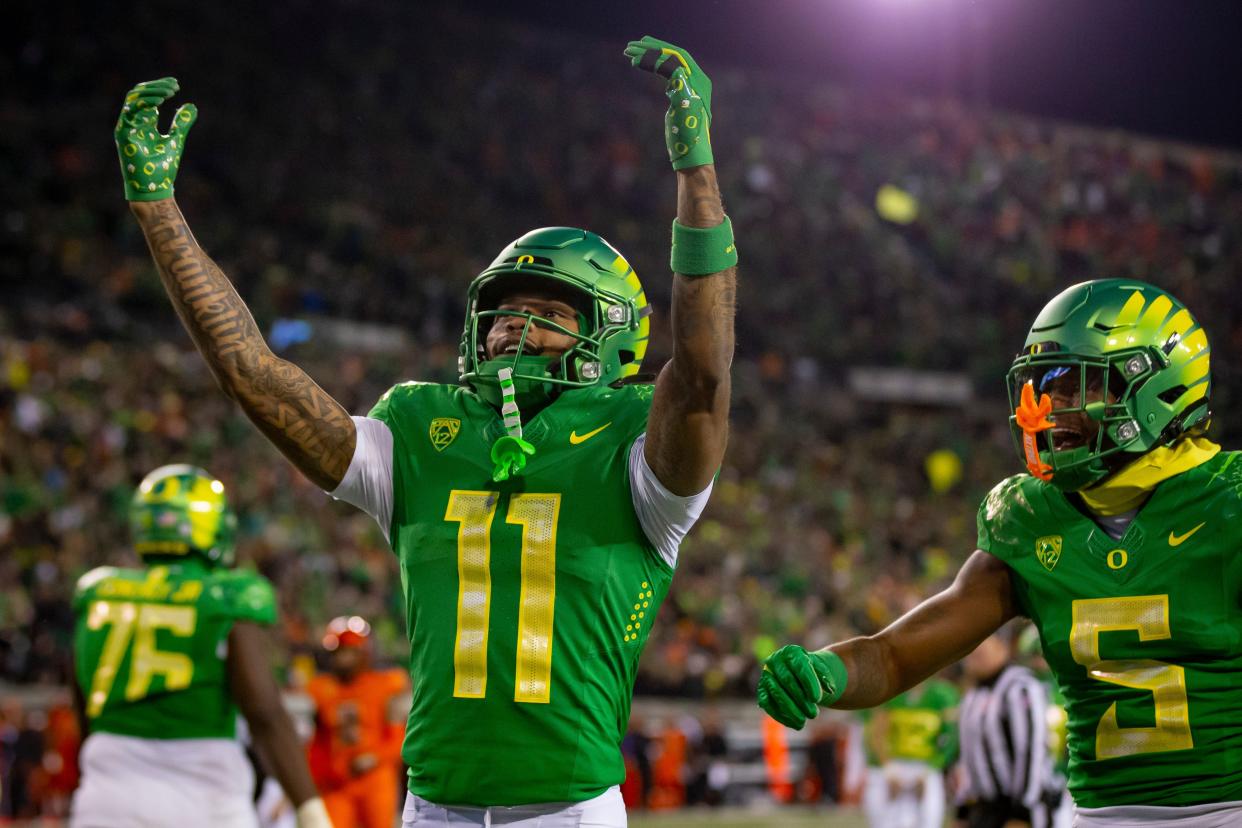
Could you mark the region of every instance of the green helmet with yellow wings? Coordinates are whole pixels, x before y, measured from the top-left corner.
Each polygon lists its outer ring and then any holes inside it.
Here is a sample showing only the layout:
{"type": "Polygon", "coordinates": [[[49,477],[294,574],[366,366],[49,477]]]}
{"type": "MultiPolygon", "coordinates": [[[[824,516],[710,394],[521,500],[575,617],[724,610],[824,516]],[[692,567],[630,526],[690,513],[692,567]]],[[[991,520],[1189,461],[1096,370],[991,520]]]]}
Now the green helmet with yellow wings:
{"type": "Polygon", "coordinates": [[[1160,288],[1136,280],[1110,279],[1086,282],[1070,287],[1051,300],[1038,315],[1006,378],[1013,413],[1009,420],[1019,453],[1031,473],[1068,492],[1091,486],[1138,456],[1160,446],[1169,445],[1188,432],[1206,429],[1210,415],[1210,350],[1204,330],[1181,302],[1160,288]],[[1101,426],[1087,444],[1055,450],[1053,432],[1057,416],[1079,411],[1101,426]],[[1058,385],[1074,404],[1053,410],[1048,390],[1058,385]]]}
{"type": "Polygon", "coordinates": [[[533,230],[508,245],[471,283],[468,293],[467,312],[460,345],[459,368],[461,381],[474,387],[481,397],[500,407],[501,401],[498,373],[502,368],[512,368],[518,406],[547,402],[561,389],[611,384],[637,374],[648,344],[650,307],[636,272],[618,251],[597,234],[577,228],[551,227],[533,230]],[[514,354],[489,360],[485,351],[486,334],[495,317],[526,317],[523,342],[532,325],[540,325],[572,337],[576,343],[559,357],[527,355],[520,346],[514,354]],[[524,286],[553,291],[577,310],[579,327],[577,332],[524,312],[497,309],[507,294],[524,286]]]}
{"type": "Polygon", "coordinates": [[[234,542],[237,520],[228,503],[223,483],[201,468],[185,464],[174,464],[157,468],[142,480],[131,501],[130,522],[136,552],[144,559],[196,556],[213,566],[232,566],[234,559],[234,542]]]}

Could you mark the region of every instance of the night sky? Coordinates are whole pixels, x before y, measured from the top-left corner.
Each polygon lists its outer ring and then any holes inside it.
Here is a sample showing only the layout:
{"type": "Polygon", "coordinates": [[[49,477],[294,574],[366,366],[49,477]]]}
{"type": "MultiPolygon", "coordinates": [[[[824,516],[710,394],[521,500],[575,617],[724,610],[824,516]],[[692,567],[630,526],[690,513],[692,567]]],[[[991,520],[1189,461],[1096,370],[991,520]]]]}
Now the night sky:
{"type": "Polygon", "coordinates": [[[527,2],[475,0],[465,4],[497,14],[621,41],[647,33],[673,41],[704,57],[705,68],[720,62],[768,68],[853,85],[894,87],[931,95],[949,95],[1003,109],[1201,143],[1242,149],[1242,2],[1221,0],[718,0],[714,2],[651,2],[647,0],[567,3],[538,0],[527,2]]]}
{"type": "MultiPolygon", "coordinates": [[[[825,81],[856,87],[895,88],[932,96],[949,96],[994,108],[1242,150],[1242,0],[575,0],[449,0],[447,7],[479,14],[481,20],[500,17],[616,42],[618,54],[626,41],[648,33],[687,47],[710,72],[713,66],[753,67],[789,73],[810,83],[825,81]]],[[[50,4],[34,0],[19,0],[6,26],[0,26],[0,49],[20,49],[28,16],[44,20],[39,30],[54,31],[66,17],[97,27],[124,26],[126,4],[50,4]]],[[[388,2],[408,13],[412,31],[435,36],[430,10],[446,7],[421,0],[269,0],[302,20],[348,14],[354,6],[388,2]]],[[[251,18],[277,19],[280,12],[259,14],[251,2],[220,0],[237,11],[228,18],[243,29],[251,18]]],[[[144,51],[117,56],[117,71],[130,72],[144,51]]],[[[135,0],[147,9],[177,6],[177,0],[135,0]]],[[[285,29],[277,34],[300,41],[298,32],[285,29]]]]}

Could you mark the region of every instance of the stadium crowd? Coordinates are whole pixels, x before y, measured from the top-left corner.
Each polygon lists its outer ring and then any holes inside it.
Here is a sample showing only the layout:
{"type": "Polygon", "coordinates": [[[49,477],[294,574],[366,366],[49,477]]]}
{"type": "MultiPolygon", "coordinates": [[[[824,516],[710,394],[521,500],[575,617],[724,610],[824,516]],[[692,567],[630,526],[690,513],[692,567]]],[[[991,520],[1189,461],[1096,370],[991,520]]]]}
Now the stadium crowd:
{"type": "MultiPolygon", "coordinates": [[[[684,545],[678,574],[644,657],[637,692],[698,697],[749,694],[758,662],[781,641],[820,643],[880,627],[947,578],[973,546],[975,505],[992,483],[1015,471],[1001,379],[1034,311],[1058,288],[1092,276],[1143,277],[1175,292],[1199,315],[1220,355],[1242,346],[1235,278],[1242,264],[1242,164],[1229,155],[871,90],[795,85],[787,79],[715,63],[720,178],[742,251],[733,423],[729,454],[707,514],[684,545]],[[976,389],[971,401],[871,400],[850,388],[849,371],[874,365],[960,374],[976,389]]],[[[274,342],[357,414],[399,379],[452,380],[466,284],[498,248],[533,224],[573,224],[598,230],[631,258],[661,314],[669,304],[666,253],[673,192],[650,111],[655,90],[634,82],[614,45],[439,12],[428,22],[444,33],[410,50],[399,8],[347,3],[329,10],[275,3],[257,8],[248,38],[211,37],[219,22],[207,8],[134,10],[134,37],[162,50],[201,112],[177,191],[204,244],[232,277],[274,342]],[[171,16],[203,28],[201,38],[160,41],[171,16]]],[[[225,480],[241,515],[240,558],[273,579],[282,603],[281,635],[291,655],[311,655],[324,620],[343,612],[370,617],[382,653],[398,664],[404,641],[396,564],[371,519],[329,498],[295,473],[218,390],[175,319],[120,194],[109,133],[120,96],[132,81],[121,44],[98,41],[100,9],[55,12],[15,50],[0,50],[0,74],[10,78],[0,106],[0,287],[0,681],[51,684],[67,682],[72,584],[90,565],[127,560],[126,504],[138,478],[170,461],[197,462],[225,480]]],[[[1242,379],[1232,360],[1216,360],[1215,410],[1226,411],[1242,379]]],[[[667,352],[666,320],[647,359],[651,370],[667,352]]]]}

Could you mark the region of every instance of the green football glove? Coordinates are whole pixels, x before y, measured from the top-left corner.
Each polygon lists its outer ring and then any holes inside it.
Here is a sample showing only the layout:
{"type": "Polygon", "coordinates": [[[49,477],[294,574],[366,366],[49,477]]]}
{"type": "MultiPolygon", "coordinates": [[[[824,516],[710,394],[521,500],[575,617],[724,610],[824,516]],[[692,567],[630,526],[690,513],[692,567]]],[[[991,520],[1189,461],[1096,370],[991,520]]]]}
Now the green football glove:
{"type": "Polygon", "coordinates": [[[175,112],[169,134],[163,135],[158,132],[158,106],[177,92],[179,88],[176,78],[167,77],[157,80],[140,83],[128,93],[114,132],[124,183],[126,200],[151,201],[169,198],[173,195],[173,184],[184,148],[185,139],[197,116],[197,108],[192,104],[184,104],[175,112]]]}
{"type": "Polygon", "coordinates": [[[686,50],[649,36],[645,36],[640,40],[630,42],[624,51],[634,66],[668,78],[666,94],[671,104],[665,116],[665,138],[670,160],[675,171],[713,163],[710,135],[712,84],[686,50]]]}
{"type": "Polygon", "coordinates": [[[797,730],[801,730],[807,720],[816,717],[820,705],[829,706],[840,697],[846,687],[846,673],[844,663],[833,652],[808,652],[799,645],[786,645],[774,653],[765,661],[757,692],[758,705],[780,723],[797,730]]]}

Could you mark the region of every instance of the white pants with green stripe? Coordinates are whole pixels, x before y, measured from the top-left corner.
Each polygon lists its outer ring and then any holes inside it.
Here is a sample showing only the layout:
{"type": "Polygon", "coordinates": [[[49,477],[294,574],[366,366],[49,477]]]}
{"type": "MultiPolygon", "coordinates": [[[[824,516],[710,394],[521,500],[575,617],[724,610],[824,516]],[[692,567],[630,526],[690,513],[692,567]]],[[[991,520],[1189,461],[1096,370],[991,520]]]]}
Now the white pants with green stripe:
{"type": "Polygon", "coordinates": [[[480,808],[461,806],[440,806],[408,792],[403,813],[402,828],[538,828],[627,828],[627,818],[623,800],[618,787],[614,786],[597,797],[577,803],[556,803],[480,808]]]}

